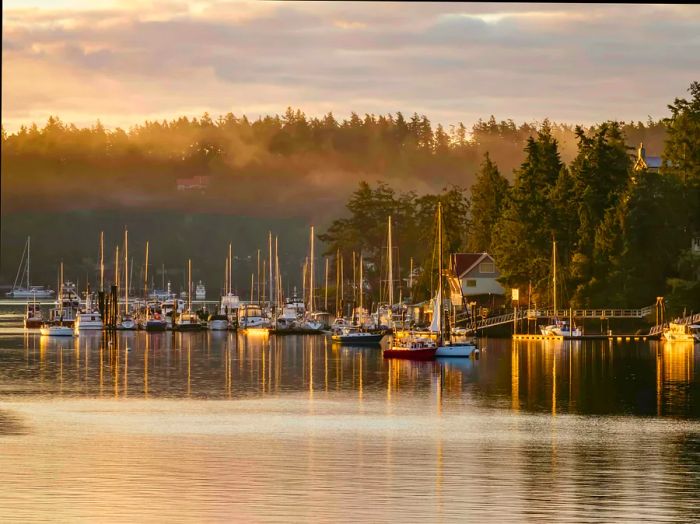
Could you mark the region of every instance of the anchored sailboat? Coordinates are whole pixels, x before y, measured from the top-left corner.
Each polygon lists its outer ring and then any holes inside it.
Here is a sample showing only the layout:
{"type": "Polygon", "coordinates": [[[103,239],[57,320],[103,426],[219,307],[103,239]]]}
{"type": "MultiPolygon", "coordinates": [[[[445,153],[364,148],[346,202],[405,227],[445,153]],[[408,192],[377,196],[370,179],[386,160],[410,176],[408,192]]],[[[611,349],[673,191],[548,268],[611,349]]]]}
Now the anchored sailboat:
{"type": "Polygon", "coordinates": [[[31,246],[30,237],[27,238],[14,283],[11,291],[6,293],[6,297],[17,298],[50,298],[56,293],[50,289],[46,289],[42,286],[32,286],[30,282],[30,248],[31,246]],[[26,280],[26,286],[22,285],[26,280]]]}

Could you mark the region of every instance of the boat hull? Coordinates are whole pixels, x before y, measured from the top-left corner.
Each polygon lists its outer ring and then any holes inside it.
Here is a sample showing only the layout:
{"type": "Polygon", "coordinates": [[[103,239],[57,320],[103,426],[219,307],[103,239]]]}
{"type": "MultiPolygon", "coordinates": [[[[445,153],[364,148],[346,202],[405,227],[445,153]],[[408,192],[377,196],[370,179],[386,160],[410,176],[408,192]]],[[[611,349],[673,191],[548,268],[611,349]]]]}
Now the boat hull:
{"type": "Polygon", "coordinates": [[[372,334],[370,335],[361,336],[355,335],[333,335],[332,338],[333,342],[337,342],[341,344],[358,345],[380,345],[382,340],[385,335],[383,334],[372,334]]]}
{"type": "Polygon", "coordinates": [[[40,332],[42,336],[55,336],[70,337],[74,336],[74,332],[70,327],[64,326],[52,326],[48,327],[42,327],[40,332]]]}
{"type": "Polygon", "coordinates": [[[228,330],[228,322],[229,321],[225,320],[215,319],[217,320],[209,320],[208,325],[208,329],[216,331],[224,331],[228,330]]]}
{"type": "Polygon", "coordinates": [[[165,321],[155,320],[150,320],[145,323],[145,330],[151,332],[156,332],[160,331],[161,332],[166,331],[167,324],[165,321]]]}
{"type": "Polygon", "coordinates": [[[458,344],[442,345],[437,348],[435,355],[437,357],[452,357],[469,358],[473,354],[476,349],[476,344],[465,343],[463,344],[458,344]]]}
{"type": "Polygon", "coordinates": [[[391,348],[383,350],[383,358],[389,358],[402,359],[426,361],[434,359],[437,348],[433,347],[433,348],[410,349],[398,348],[391,348]]]}
{"type": "Polygon", "coordinates": [[[33,319],[29,318],[31,319],[25,319],[24,323],[24,327],[28,329],[41,328],[43,321],[40,319],[33,319]]]}

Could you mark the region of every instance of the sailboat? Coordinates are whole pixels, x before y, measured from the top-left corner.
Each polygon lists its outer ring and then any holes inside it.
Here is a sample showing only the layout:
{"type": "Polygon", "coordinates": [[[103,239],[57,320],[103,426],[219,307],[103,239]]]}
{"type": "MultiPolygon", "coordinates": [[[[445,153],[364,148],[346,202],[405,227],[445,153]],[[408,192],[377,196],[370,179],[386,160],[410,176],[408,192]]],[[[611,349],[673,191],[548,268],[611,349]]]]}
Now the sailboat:
{"type": "Polygon", "coordinates": [[[128,260],[128,232],[125,228],[124,239],[124,300],[125,298],[124,312],[120,319],[117,322],[116,328],[119,330],[134,330],[137,326],[135,321],[129,310],[129,283],[128,260]]]}
{"type": "Polygon", "coordinates": [[[64,325],[63,320],[64,312],[63,305],[64,307],[63,286],[63,263],[61,262],[60,268],[59,287],[60,291],[56,313],[57,321],[44,324],[40,329],[41,336],[74,336],[74,331],[70,325],[64,325]]]}
{"type": "MultiPolygon", "coordinates": [[[[334,328],[332,335],[332,340],[342,344],[359,345],[379,345],[384,337],[386,333],[376,333],[364,331],[362,325],[362,316],[357,325],[339,325],[334,328]]],[[[365,311],[362,306],[363,300],[363,263],[362,254],[360,254],[360,273],[359,312],[365,311]]]]}
{"type": "Polygon", "coordinates": [[[302,328],[313,333],[316,332],[321,333],[324,327],[324,323],[319,318],[319,316],[315,310],[314,297],[315,299],[314,278],[315,267],[314,264],[314,226],[311,226],[310,233],[309,283],[309,293],[308,308],[306,312],[304,320],[301,324],[302,328]]]}
{"type": "Polygon", "coordinates": [[[27,238],[14,283],[11,291],[6,293],[6,297],[17,298],[49,298],[54,295],[54,291],[50,289],[46,289],[42,286],[32,286],[30,283],[30,237],[27,238]],[[20,274],[24,265],[24,269],[20,279],[20,274]],[[22,285],[26,281],[26,288],[22,285]],[[25,254],[26,256],[26,264],[22,264],[25,262],[25,254]]]}
{"type": "Polygon", "coordinates": [[[192,292],[191,269],[191,260],[188,260],[188,291],[187,295],[188,301],[188,305],[187,310],[178,315],[173,326],[173,330],[184,331],[197,331],[202,328],[200,320],[197,314],[192,311],[192,292]]]}
{"type": "MultiPolygon", "coordinates": [[[[414,360],[433,360],[438,347],[437,341],[429,334],[422,333],[410,332],[405,336],[399,337],[394,329],[392,342],[390,347],[382,351],[383,358],[400,358],[414,360]]],[[[438,203],[438,218],[440,215],[440,208],[438,203]]],[[[392,295],[390,284],[390,295],[392,295]]]]}
{"type": "Polygon", "coordinates": [[[552,272],[553,283],[552,281],[554,315],[552,324],[540,326],[540,331],[543,336],[570,338],[582,337],[582,333],[580,329],[572,325],[565,320],[559,320],[557,316],[557,286],[556,255],[556,241],[553,241],[552,272]]]}

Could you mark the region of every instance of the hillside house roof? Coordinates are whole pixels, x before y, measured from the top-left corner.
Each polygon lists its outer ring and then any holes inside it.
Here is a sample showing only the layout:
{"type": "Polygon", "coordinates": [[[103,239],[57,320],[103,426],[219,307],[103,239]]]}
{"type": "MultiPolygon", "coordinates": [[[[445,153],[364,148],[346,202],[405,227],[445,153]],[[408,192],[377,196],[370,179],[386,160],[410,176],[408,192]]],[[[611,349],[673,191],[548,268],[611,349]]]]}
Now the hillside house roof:
{"type": "Polygon", "coordinates": [[[460,278],[469,272],[481,262],[485,259],[487,259],[493,262],[494,260],[487,252],[483,252],[481,253],[459,253],[453,254],[453,262],[455,273],[460,278]]]}

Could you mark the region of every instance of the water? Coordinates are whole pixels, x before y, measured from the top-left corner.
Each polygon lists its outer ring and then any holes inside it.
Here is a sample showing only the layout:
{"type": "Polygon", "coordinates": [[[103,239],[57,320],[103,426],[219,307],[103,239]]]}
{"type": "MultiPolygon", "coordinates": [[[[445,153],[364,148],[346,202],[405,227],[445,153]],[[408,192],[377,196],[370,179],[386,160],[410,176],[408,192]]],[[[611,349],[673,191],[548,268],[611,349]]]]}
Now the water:
{"type": "Polygon", "coordinates": [[[229,333],[122,333],[113,338],[87,333],[73,340],[48,339],[5,326],[0,332],[0,520],[23,522],[41,520],[74,522],[215,521],[473,521],[694,521],[700,517],[700,378],[696,372],[698,347],[647,342],[520,342],[483,339],[480,359],[418,363],[383,360],[379,349],[339,347],[323,336],[246,336],[229,333]]]}

